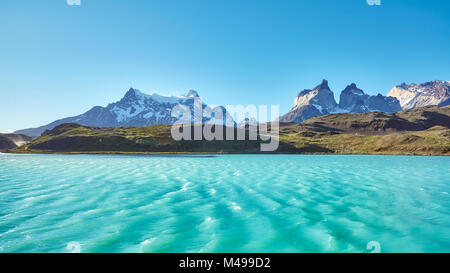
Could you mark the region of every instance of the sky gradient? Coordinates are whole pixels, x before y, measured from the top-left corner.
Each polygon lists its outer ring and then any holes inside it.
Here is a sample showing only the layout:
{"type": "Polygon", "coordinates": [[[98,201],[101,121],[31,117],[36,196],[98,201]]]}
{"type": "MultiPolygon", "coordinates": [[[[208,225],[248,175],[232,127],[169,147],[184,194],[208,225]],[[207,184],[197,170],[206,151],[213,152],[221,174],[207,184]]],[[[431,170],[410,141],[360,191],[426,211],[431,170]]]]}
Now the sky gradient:
{"type": "Polygon", "coordinates": [[[290,109],[298,92],[307,88],[312,88],[326,77],[337,99],[341,90],[353,81],[368,94],[387,93],[395,84],[436,80],[450,80],[450,0],[381,0],[381,6],[369,6],[365,0],[269,0],[179,0],[81,0],[81,6],[68,6],[65,0],[2,0],[0,11],[0,132],[40,126],[61,118],[81,114],[97,104],[103,106],[120,99],[131,86],[147,93],[179,95],[189,89],[197,90],[206,103],[226,105],[233,104],[278,104],[282,115],[290,109]]]}

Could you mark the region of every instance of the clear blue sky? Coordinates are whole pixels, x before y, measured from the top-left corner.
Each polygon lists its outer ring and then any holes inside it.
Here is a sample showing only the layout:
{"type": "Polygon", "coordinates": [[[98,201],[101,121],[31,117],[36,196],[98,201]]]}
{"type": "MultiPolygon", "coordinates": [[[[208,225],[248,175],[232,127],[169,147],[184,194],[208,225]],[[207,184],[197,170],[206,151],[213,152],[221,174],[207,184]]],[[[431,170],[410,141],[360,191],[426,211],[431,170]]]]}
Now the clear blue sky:
{"type": "Polygon", "coordinates": [[[81,6],[68,6],[65,0],[1,0],[0,12],[0,131],[13,130],[43,125],[57,119],[82,113],[96,105],[102,106],[120,99],[129,87],[135,87],[147,93],[180,94],[189,88],[197,90],[206,102],[212,104],[279,104],[282,113],[289,110],[297,93],[303,89],[315,87],[323,78],[328,79],[336,97],[348,83],[355,82],[369,94],[387,93],[394,84],[405,82],[422,82],[435,79],[450,80],[450,0],[382,0],[381,6],[368,6],[365,0],[272,0],[178,0],[81,0],[81,6]]]}

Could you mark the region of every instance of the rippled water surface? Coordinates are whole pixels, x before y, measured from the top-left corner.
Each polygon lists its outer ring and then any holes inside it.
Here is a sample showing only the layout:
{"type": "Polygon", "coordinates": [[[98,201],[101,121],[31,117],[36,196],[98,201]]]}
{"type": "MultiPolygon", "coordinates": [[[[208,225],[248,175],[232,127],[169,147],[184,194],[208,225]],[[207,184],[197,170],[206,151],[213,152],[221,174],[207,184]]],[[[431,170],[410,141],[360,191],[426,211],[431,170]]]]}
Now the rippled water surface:
{"type": "Polygon", "coordinates": [[[367,252],[367,242],[378,241],[382,252],[450,252],[450,157],[266,155],[174,156],[37,155],[0,155],[0,252],[68,252],[68,242],[78,242],[82,252],[367,252]]]}

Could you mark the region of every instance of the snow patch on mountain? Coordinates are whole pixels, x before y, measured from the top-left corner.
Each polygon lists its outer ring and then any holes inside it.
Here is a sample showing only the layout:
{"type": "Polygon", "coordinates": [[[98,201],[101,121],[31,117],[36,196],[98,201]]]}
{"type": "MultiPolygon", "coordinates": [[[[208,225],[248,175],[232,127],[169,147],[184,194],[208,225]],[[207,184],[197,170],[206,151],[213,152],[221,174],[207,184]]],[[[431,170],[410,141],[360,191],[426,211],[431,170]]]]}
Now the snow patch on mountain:
{"type": "Polygon", "coordinates": [[[409,84],[403,83],[399,85],[394,86],[393,89],[386,95],[388,96],[397,98],[400,102],[402,109],[407,110],[413,109],[419,107],[429,106],[436,105],[441,106],[445,106],[450,104],[450,81],[440,81],[436,80],[420,84],[409,84]]]}
{"type": "MultiPolygon", "coordinates": [[[[178,117],[172,117],[171,113],[173,108],[178,105],[184,106],[191,111],[191,115],[194,115],[194,109],[197,102],[199,103],[198,111],[207,113],[222,112],[223,119],[205,116],[199,121],[195,122],[214,124],[224,124],[227,126],[235,126],[235,123],[224,107],[211,107],[201,102],[201,99],[196,90],[188,90],[184,95],[178,96],[164,96],[156,93],[146,94],[134,88],[130,88],[121,100],[103,107],[97,106],[86,112],[78,116],[61,119],[40,127],[16,131],[20,133],[32,136],[39,136],[46,130],[52,129],[56,126],[65,123],[77,123],[82,125],[104,127],[135,126],[145,126],[163,124],[172,124],[178,120],[178,117]]],[[[192,117],[193,122],[195,117],[192,117]]]]}

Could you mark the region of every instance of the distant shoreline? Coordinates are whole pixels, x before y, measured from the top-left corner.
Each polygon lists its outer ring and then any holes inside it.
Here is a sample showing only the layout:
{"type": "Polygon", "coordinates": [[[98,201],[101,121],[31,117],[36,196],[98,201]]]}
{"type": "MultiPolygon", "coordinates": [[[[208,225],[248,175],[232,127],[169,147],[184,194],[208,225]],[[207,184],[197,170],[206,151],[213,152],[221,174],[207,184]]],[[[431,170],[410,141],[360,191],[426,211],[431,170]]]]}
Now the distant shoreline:
{"type": "Polygon", "coordinates": [[[357,155],[365,155],[394,156],[425,156],[442,157],[446,157],[450,156],[449,154],[422,154],[400,153],[281,153],[283,152],[278,153],[274,152],[270,153],[239,153],[225,152],[221,153],[205,152],[127,152],[113,151],[109,152],[101,151],[96,152],[5,152],[0,154],[16,154],[39,155],[140,155],[159,156],[157,155],[166,156],[171,156],[169,155],[178,156],[176,155],[185,156],[189,155],[193,156],[224,155],[321,155],[325,156],[334,155],[340,156],[357,155]]]}

